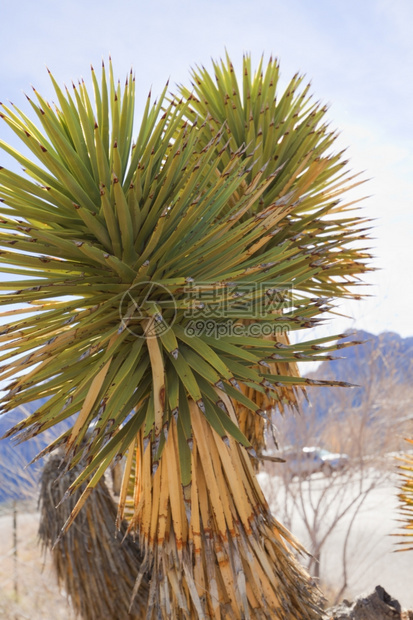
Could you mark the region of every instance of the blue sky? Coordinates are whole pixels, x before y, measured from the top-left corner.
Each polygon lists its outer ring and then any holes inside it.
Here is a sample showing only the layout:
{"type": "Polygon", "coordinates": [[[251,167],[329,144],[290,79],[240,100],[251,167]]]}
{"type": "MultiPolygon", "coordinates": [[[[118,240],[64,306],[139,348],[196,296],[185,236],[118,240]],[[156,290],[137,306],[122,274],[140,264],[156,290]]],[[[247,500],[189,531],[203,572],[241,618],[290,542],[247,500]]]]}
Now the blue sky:
{"type": "MultiPolygon", "coordinates": [[[[49,67],[61,85],[89,75],[89,64],[96,66],[111,53],[117,75],[123,78],[132,65],[136,73],[138,101],[143,105],[150,87],[158,93],[169,77],[172,83],[189,82],[189,68],[197,64],[210,65],[210,58],[220,58],[227,49],[235,65],[239,65],[243,52],[251,52],[255,65],[263,52],[267,58],[271,53],[279,58],[285,83],[298,71],[309,77],[315,97],[328,104],[331,127],[340,129],[339,147],[348,147],[351,168],[357,171],[366,170],[365,177],[371,179],[358,193],[372,195],[365,203],[364,214],[377,219],[374,242],[375,266],[381,269],[366,278],[372,285],[369,292],[375,296],[361,302],[341,305],[341,311],[350,318],[333,320],[327,329],[333,333],[354,327],[378,333],[386,330],[399,332],[402,336],[413,336],[411,313],[413,305],[413,117],[412,113],[413,93],[413,3],[409,0],[288,0],[193,0],[157,1],[59,0],[22,0],[16,5],[2,3],[0,30],[2,49],[0,60],[0,101],[10,100],[27,111],[24,95],[33,84],[45,97],[53,97],[45,66],[49,67]]],[[[11,137],[5,126],[0,124],[0,138],[9,141],[11,137]]]]}

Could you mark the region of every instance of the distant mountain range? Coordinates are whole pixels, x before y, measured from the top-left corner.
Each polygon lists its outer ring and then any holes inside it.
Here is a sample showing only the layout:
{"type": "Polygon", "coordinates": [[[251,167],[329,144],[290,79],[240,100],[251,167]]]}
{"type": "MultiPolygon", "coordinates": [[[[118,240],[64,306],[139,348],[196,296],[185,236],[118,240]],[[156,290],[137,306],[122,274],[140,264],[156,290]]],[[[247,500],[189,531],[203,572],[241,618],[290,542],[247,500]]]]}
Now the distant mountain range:
{"type": "Polygon", "coordinates": [[[413,365],[413,337],[403,338],[398,334],[393,332],[386,332],[376,335],[363,331],[349,332],[342,342],[360,341],[364,344],[346,348],[342,351],[346,358],[339,361],[329,361],[322,363],[316,372],[340,380],[345,377],[347,381],[351,381],[351,377],[361,379],[369,376],[365,362],[368,362],[370,366],[374,364],[377,372],[388,372],[390,367],[396,372],[398,382],[411,382],[413,365]]]}
{"type": "MultiPolygon", "coordinates": [[[[37,485],[43,464],[42,459],[28,467],[27,466],[38,454],[67,428],[69,424],[64,422],[34,438],[17,445],[12,438],[7,438],[0,441],[0,502],[16,499],[31,499],[37,496],[37,485]]],[[[43,401],[37,401],[17,408],[11,412],[0,416],[0,438],[4,435],[9,429],[36,410],[43,401]]]]}
{"type": "Polygon", "coordinates": [[[343,381],[355,385],[352,389],[332,387],[310,388],[308,392],[309,402],[313,407],[317,408],[318,416],[323,417],[331,407],[339,407],[342,393],[347,407],[358,408],[365,399],[374,386],[376,392],[381,393],[390,388],[394,390],[403,385],[411,385],[413,376],[413,337],[403,338],[395,332],[387,332],[377,335],[364,331],[355,331],[348,334],[341,342],[362,341],[359,345],[343,348],[333,355],[340,359],[325,361],[314,372],[307,374],[311,379],[343,381]]]}
{"type": "MultiPolygon", "coordinates": [[[[359,386],[351,389],[343,388],[313,387],[308,390],[309,403],[303,403],[304,410],[311,406],[318,418],[322,418],[334,407],[338,415],[349,408],[356,410],[369,396],[369,390],[383,397],[390,393],[396,399],[401,387],[412,384],[413,370],[413,338],[401,338],[398,334],[390,332],[374,335],[361,330],[345,336],[347,341],[364,341],[364,344],[343,349],[336,354],[344,359],[323,362],[309,377],[317,379],[328,379],[348,382],[359,386]]],[[[11,439],[0,440],[0,502],[11,499],[33,496],[37,493],[36,487],[42,465],[41,461],[24,470],[26,465],[45,447],[69,426],[67,422],[49,430],[35,438],[18,445],[11,439]]],[[[38,403],[32,403],[0,417],[0,436],[22,419],[35,411],[38,403]]],[[[406,415],[412,415],[410,408],[406,408],[406,415]]]]}

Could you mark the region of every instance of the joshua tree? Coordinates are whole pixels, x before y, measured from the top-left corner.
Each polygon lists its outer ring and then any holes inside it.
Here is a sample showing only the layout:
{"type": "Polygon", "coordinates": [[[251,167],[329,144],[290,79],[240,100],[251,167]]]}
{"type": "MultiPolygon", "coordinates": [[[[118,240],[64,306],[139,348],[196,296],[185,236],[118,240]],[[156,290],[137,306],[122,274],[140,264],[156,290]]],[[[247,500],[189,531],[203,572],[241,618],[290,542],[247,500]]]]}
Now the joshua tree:
{"type": "Polygon", "coordinates": [[[312,382],[297,375],[296,360],[324,360],[335,348],[335,337],[290,344],[287,332],[312,327],[330,307],[330,298],[351,296],[369,257],[357,242],[364,237],[365,222],[339,196],[354,184],[340,153],[331,152],[335,137],[324,122],[325,108],[310,101],[307,87],[298,93],[302,79],[296,76],[278,102],[276,97],[278,66],[271,60],[265,72],[251,75],[250,60],[245,57],[242,88],[238,87],[231,64],[215,65],[218,87],[205,70],[195,72],[195,93],[181,89],[182,98],[161,96],[153,105],[149,96],[135,143],[132,139],[136,83],[131,73],[123,89],[103,67],[100,83],[92,69],[94,105],[83,82],[64,93],[51,75],[58,100],[50,106],[36,91],[30,103],[39,125],[18,109],[2,105],[1,116],[38,160],[34,161],[2,142],[0,146],[24,166],[24,177],[3,167],[0,172],[2,270],[23,278],[5,281],[1,304],[22,304],[21,315],[3,328],[0,380],[12,379],[2,401],[3,411],[40,398],[47,398],[35,413],[9,431],[20,440],[35,436],[58,422],[76,416],[69,429],[43,452],[62,448],[67,469],[85,463],[66,493],[67,497],[85,486],[62,531],[63,536],[108,468],[116,460],[125,459],[117,522],[125,518],[142,552],[134,593],[147,596],[147,618],[318,618],[318,593],[289,550],[302,548],[271,514],[254,474],[255,449],[261,450],[269,406],[295,404],[295,391],[312,382]]]}

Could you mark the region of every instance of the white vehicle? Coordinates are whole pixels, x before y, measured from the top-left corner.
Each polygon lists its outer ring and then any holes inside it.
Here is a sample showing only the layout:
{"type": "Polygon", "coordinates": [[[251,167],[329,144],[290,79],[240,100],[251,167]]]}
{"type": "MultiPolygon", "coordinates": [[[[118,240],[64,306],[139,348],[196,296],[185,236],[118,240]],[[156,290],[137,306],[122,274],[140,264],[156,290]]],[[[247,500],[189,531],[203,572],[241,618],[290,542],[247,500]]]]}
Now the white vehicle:
{"type": "Polygon", "coordinates": [[[296,476],[305,477],[314,473],[319,472],[329,475],[335,471],[341,470],[347,465],[349,458],[347,454],[332,453],[325,449],[318,447],[304,447],[302,450],[294,452],[288,452],[283,455],[286,461],[285,467],[292,477],[296,476]]]}

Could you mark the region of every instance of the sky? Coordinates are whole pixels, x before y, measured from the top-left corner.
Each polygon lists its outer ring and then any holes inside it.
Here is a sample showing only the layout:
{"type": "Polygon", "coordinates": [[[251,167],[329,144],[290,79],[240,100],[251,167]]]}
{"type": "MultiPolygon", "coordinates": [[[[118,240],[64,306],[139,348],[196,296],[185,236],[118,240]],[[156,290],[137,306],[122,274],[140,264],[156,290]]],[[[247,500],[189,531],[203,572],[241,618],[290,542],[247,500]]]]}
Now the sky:
{"type": "MultiPolygon", "coordinates": [[[[280,60],[282,81],[285,85],[296,72],[307,75],[315,98],[329,105],[328,117],[331,127],[340,130],[339,146],[346,149],[352,171],[364,171],[365,183],[358,194],[370,196],[363,203],[361,214],[375,219],[373,247],[375,273],[365,275],[369,297],[361,301],[341,304],[339,311],[346,317],[336,316],[322,329],[331,334],[350,329],[363,329],[376,334],[386,331],[397,332],[404,337],[413,336],[413,127],[413,37],[413,2],[409,0],[286,0],[151,0],[120,0],[116,2],[105,0],[21,0],[17,5],[0,0],[1,10],[0,101],[11,101],[28,113],[28,106],[24,94],[34,86],[46,98],[54,98],[46,65],[61,85],[83,77],[88,83],[90,63],[97,67],[111,55],[116,75],[123,79],[132,66],[136,74],[138,109],[143,107],[149,89],[158,94],[169,77],[172,84],[189,83],[189,70],[198,64],[211,68],[211,58],[218,59],[228,52],[236,67],[240,65],[243,52],[251,53],[253,65],[257,65],[262,54],[267,58],[272,54],[280,60]]],[[[0,139],[13,142],[5,124],[0,124],[0,139]]],[[[0,166],[4,157],[0,151],[0,166]]]]}

